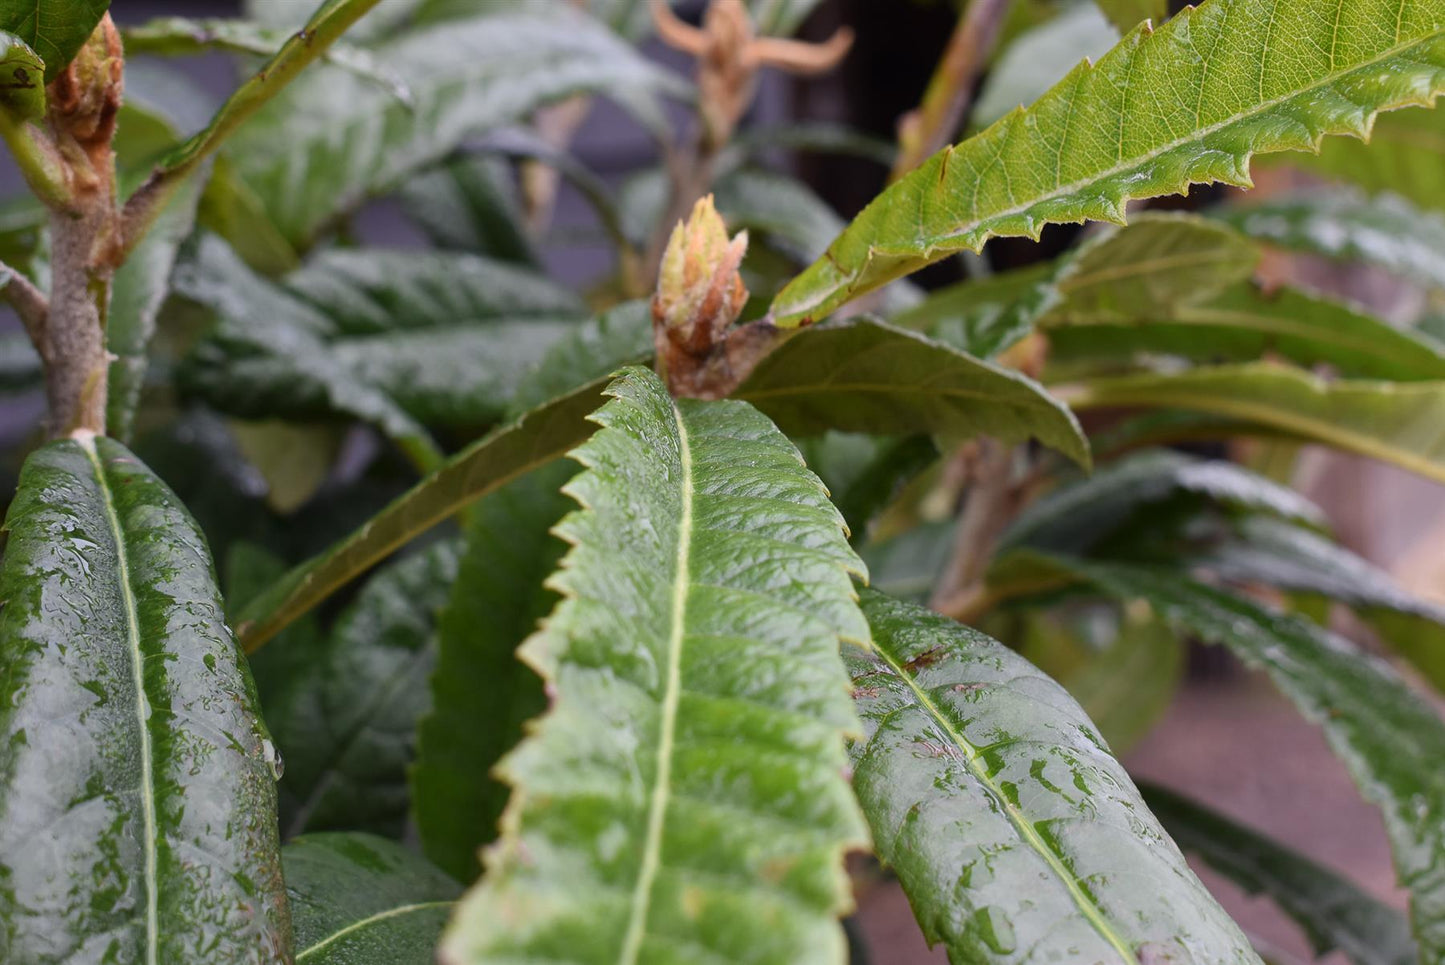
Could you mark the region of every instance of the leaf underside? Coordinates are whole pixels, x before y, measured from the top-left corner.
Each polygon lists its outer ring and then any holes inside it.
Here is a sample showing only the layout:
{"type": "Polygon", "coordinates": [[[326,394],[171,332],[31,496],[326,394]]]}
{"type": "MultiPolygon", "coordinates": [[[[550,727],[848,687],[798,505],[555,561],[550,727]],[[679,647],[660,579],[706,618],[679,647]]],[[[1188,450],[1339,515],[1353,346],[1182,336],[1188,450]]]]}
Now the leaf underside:
{"type": "Polygon", "coordinates": [[[1199,882],[1079,706],[1063,689],[1022,658],[979,632],[912,605],[866,590],[862,603],[874,634],[874,652],[849,654],[856,702],[868,737],[854,746],[856,791],[872,826],[879,856],[897,872],[929,942],[942,943],[956,965],[1074,961],[1135,965],[1139,962],[1259,963],[1247,941],[1199,882]]]}
{"type": "Polygon", "coordinates": [[[584,508],[559,523],[557,533],[573,547],[550,584],[564,599],[522,653],[556,689],[551,710],[500,769],[515,790],[481,884],[465,898],[442,946],[442,960],[452,963],[548,960],[584,963],[702,960],[792,963],[843,961],[844,939],[835,917],[850,903],[841,855],[867,838],[845,777],[844,733],[856,729],[838,649],[840,638],[866,642],[868,633],[848,577],[862,566],[845,541],[841,518],[791,444],[764,417],[741,402],[672,401],[655,375],[631,368],[608,390],[613,399],[594,416],[603,429],[573,454],[586,468],[566,489],[584,508]]]}
{"type": "Polygon", "coordinates": [[[0,584],[0,747],[0,910],[7,962],[96,961],[104,948],[123,961],[253,963],[282,961],[290,941],[276,830],[276,793],[271,751],[245,661],[225,623],[206,541],[173,493],[119,443],[91,437],[53,442],[30,455],[7,520],[9,537],[0,584]]]}
{"type": "Polygon", "coordinates": [[[1083,63],[1029,108],[1015,111],[975,137],[939,153],[878,197],[811,267],[779,294],[772,306],[773,321],[787,327],[822,318],[850,299],[959,250],[978,250],[992,236],[1037,236],[1049,222],[1122,221],[1127,200],[1181,192],[1194,182],[1249,186],[1249,160],[1254,153],[1315,149],[1326,134],[1366,136],[1377,111],[1430,103],[1445,85],[1445,25],[1438,0],[1208,0],[1153,31],[1135,30],[1096,64],[1083,63]]]}

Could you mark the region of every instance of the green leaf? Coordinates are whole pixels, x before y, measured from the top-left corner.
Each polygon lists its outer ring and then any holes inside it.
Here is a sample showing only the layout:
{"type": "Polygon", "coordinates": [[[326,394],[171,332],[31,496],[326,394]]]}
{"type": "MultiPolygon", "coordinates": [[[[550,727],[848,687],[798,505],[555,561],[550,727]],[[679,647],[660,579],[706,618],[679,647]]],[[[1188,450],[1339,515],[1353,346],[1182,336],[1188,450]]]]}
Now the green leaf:
{"type": "Polygon", "coordinates": [[[1164,22],[1169,13],[1169,0],[1096,0],[1097,5],[1117,28],[1120,33],[1126,33],[1148,18],[1156,27],[1164,22]]]}
{"type": "Polygon", "coordinates": [[[566,546],[548,532],[574,505],[560,488],[577,471],[574,465],[559,460],[511,483],[481,500],[471,513],[460,571],[439,622],[439,658],[431,682],[433,709],[420,723],[418,757],[410,778],[416,823],[427,856],[459,880],[472,883],[481,872],[479,850],[494,839],[509,789],[491,774],[492,767],[523,738],[523,725],[546,708],[541,680],[514,655],[517,648],[552,609],[558,597],[543,584],[561,558],[566,546]],[[487,699],[478,699],[477,682],[486,681],[487,699]]]}
{"type": "Polygon", "coordinates": [[[1366,261],[1427,286],[1445,289],[1445,215],[1418,208],[1400,196],[1387,192],[1370,197],[1351,190],[1313,192],[1254,205],[1226,208],[1215,214],[1250,236],[1294,250],[1321,254],[1335,259],[1366,261]]]}
{"type": "Polygon", "coordinates": [[[1239,522],[1239,536],[1192,557],[1188,562],[1232,583],[1257,583],[1347,604],[1396,650],[1413,663],[1438,688],[1445,692],[1445,609],[1408,593],[1385,571],[1320,534],[1267,519],[1253,518],[1239,522]]]}
{"type": "MultiPolygon", "coordinates": [[[[164,17],[124,29],[123,37],[127,55],[146,54],[161,56],[196,56],[214,49],[269,58],[274,57],[291,37],[293,31],[274,30],[251,21],[210,18],[198,20],[182,17],[164,17]]],[[[414,102],[405,81],[366,50],[344,43],[332,43],[321,56],[323,60],[378,85],[406,106],[414,102]]]]}
{"type": "Polygon", "coordinates": [[[512,404],[513,413],[518,414],[608,375],[627,364],[644,362],[652,356],[654,348],[650,299],[623,303],[576,327],[552,345],[534,368],[522,377],[512,404]]]}
{"type": "Polygon", "coordinates": [[[125,262],[114,274],[105,331],[107,350],[112,354],[108,386],[107,426],[110,435],[123,440],[130,437],[148,366],[148,351],[156,330],[157,316],[169,293],[172,274],[181,245],[192,231],[203,184],[193,177],[170,200],[151,231],[134,248],[125,262]]]}
{"type": "Polygon", "coordinates": [[[399,199],[407,213],[437,246],[444,249],[473,252],[501,260],[535,266],[537,259],[532,244],[522,230],[523,216],[509,164],[495,157],[475,156],[455,159],[427,173],[408,179],[399,190],[399,199]]]}
{"type": "Polygon", "coordinates": [[[1160,504],[1180,494],[1192,494],[1239,508],[1270,514],[1316,527],[1326,524],[1323,511],[1297,492],[1228,462],[1204,460],[1174,451],[1157,450],[1138,453],[1113,462],[1089,476],[1060,486],[1023,510],[1000,537],[999,551],[1022,546],[1084,554],[1123,527],[1144,524],[1160,504]]]}
{"type": "Polygon", "coordinates": [[[1353,183],[1372,193],[1388,191],[1400,194],[1424,208],[1445,211],[1445,143],[1445,115],[1438,111],[1405,111],[1381,116],[1373,126],[1368,142],[1351,138],[1333,140],[1323,145],[1319,155],[1292,154],[1279,160],[1312,172],[1353,183]]]}
{"type": "Polygon", "coordinates": [[[190,962],[202,946],[207,963],[282,961],[290,939],[275,821],[275,760],[245,661],[225,623],[206,541],[175,496],[122,445],[88,436],[49,443],[29,457],[7,519],[8,543],[0,576],[0,747],[0,912],[6,931],[6,959],[15,962],[74,961],[106,952],[136,962],[190,962]]]}
{"type": "Polygon", "coordinates": [[[571,10],[557,9],[552,14],[482,15],[412,31],[376,49],[376,58],[406,80],[417,104],[413,110],[351,74],[322,68],[282,93],[236,136],[228,152],[240,177],[263,202],[268,215],[292,244],[303,249],[337,219],[369,198],[394,188],[411,173],[440,161],[469,138],[528,117],[536,108],[576,93],[598,91],[618,100],[653,126],[663,127],[658,94],[679,89],[679,83],[593,20],[571,10]]]}
{"type": "Polygon", "coordinates": [[[1338,948],[1356,965],[1411,965],[1419,960],[1406,917],[1320,864],[1216,812],[1161,787],[1143,785],[1144,800],[1184,851],[1198,854],[1208,865],[1252,894],[1266,894],[1304,929],[1318,958],[1338,948]]]}
{"type": "MultiPolygon", "coordinates": [[[[45,63],[26,42],[14,34],[0,30],[0,47],[4,48],[0,56],[0,105],[8,115],[19,121],[40,121],[45,115],[47,102],[44,83],[45,63]]],[[[4,16],[6,9],[5,5],[0,5],[0,16],[4,16]]]]}
{"type": "Polygon", "coordinates": [[[281,826],[283,839],[314,831],[361,830],[400,838],[408,813],[407,769],[414,758],[415,727],[431,703],[426,683],[436,665],[436,621],[457,574],[459,546],[448,540],[389,565],[370,579],[328,634],[315,636],[307,644],[264,650],[253,658],[266,718],[287,765],[281,783],[281,826]]]}
{"type": "Polygon", "coordinates": [[[343,540],[292,570],[277,584],[243,610],[234,626],[247,651],[255,650],[286,625],[406,543],[475,500],[531,470],[557,458],[590,435],[592,427],[585,417],[595,409],[607,380],[600,379],[534,409],[447,459],[440,467],[343,540]]]}
{"type": "Polygon", "coordinates": [[[990,236],[1037,236],[1046,224],[1094,219],[1122,222],[1127,200],[1183,192],[1191,183],[1249,184],[1248,165],[1253,153],[1314,148],[1325,134],[1365,134],[1376,111],[1431,103],[1445,82],[1445,30],[1432,0],[1354,0],[1346,7],[1324,0],[1207,0],[1151,32],[1135,31],[1095,65],[1082,64],[1026,111],[1017,111],[956,148],[945,149],[878,197],[811,267],[774,299],[773,320],[784,327],[819,319],[861,294],[960,250],[979,250],[990,236]]]}
{"type": "Polygon", "coordinates": [[[1390,462],[1433,479],[1445,480],[1445,437],[1435,430],[1445,416],[1445,382],[1398,383],[1355,380],[1328,381],[1311,374],[1267,363],[1190,370],[1172,375],[1143,375],[1090,381],[1060,393],[1074,410],[1130,406],[1177,408],[1243,420],[1316,442],[1390,462]]]}
{"type": "Polygon", "coordinates": [[[807,436],[831,429],[882,434],[931,433],[953,442],[984,433],[1010,443],[1036,438],[1082,465],[1089,465],[1088,444],[1071,413],[1034,382],[1015,371],[967,355],[918,334],[871,319],[852,319],[799,332],[763,359],[733,395],[761,408],[789,434],[807,436]]]}
{"type": "Polygon", "coordinates": [[[863,569],[843,537],[842,520],[791,444],[760,414],[740,402],[673,401],[655,374],[631,368],[608,390],[613,400],[594,416],[603,429],[573,454],[586,468],[567,488],[583,507],[557,528],[572,548],[550,584],[564,599],[522,652],[556,690],[551,710],[500,769],[515,791],[483,882],[464,899],[443,943],[442,958],[459,961],[564,959],[576,962],[696,960],[802,963],[842,961],[846,942],[835,917],[850,904],[842,852],[864,844],[867,835],[844,776],[843,733],[856,728],[838,650],[840,638],[865,644],[869,635],[848,576],[863,569]]]}
{"type": "Polygon", "coordinates": [[[1058,264],[1044,264],[959,283],[932,292],[920,303],[892,316],[891,321],[898,326],[921,331],[935,339],[979,358],[992,358],[1032,332],[1040,316],[1057,302],[1056,276],[1059,268],[1058,264]]]}
{"type": "Polygon", "coordinates": [[[891,438],[849,433],[829,432],[824,435],[796,441],[810,469],[819,475],[844,518],[856,546],[866,536],[869,522],[892,501],[900,488],[938,461],[939,451],[928,437],[920,435],[891,438]]]}
{"type": "Polygon", "coordinates": [[[856,702],[868,737],[855,746],[854,788],[873,829],[878,855],[897,872],[928,941],[945,945],[952,963],[1007,963],[1049,959],[1121,963],[1179,961],[1258,963],[1248,943],[1190,870],[1082,710],[1063,689],[1004,646],[945,617],[868,591],[862,601],[874,635],[875,651],[849,654],[856,702]]]}
{"type": "Polygon", "coordinates": [[[320,833],[292,841],[283,852],[288,897],[292,908],[295,931],[295,965],[432,965],[434,948],[459,890],[458,884],[394,842],[362,833],[320,833]]]}
{"type": "MultiPolygon", "coordinates": [[[[969,117],[970,127],[981,128],[994,123],[1014,109],[1031,104],[1067,75],[1069,70],[1086,58],[1096,59],[1104,55],[1119,42],[1122,33],[1126,33],[1151,14],[1146,13],[1133,19],[1126,25],[1109,22],[1092,3],[1079,3],[1066,6],[1056,17],[1019,35],[998,57],[989,71],[986,82],[969,117]]],[[[1165,5],[1166,0],[1112,0],[1115,6],[1165,5]]]]}
{"type": "Polygon", "coordinates": [[[1319,725],[1366,799],[1381,809],[1401,884],[1410,891],[1413,927],[1421,948],[1421,962],[1435,965],[1445,959],[1445,776],[1438,764],[1445,752],[1445,725],[1432,706],[1413,692],[1388,665],[1358,650],[1349,642],[1300,619],[1276,614],[1240,597],[1155,569],[1050,557],[1049,562],[1112,597],[1147,600],[1164,620],[1207,641],[1226,645],[1249,665],[1262,668],[1306,717],[1319,725]]]}
{"type": "Polygon", "coordinates": [[[223,411],[245,418],[302,418],[344,414],[366,419],[413,447],[427,438],[421,426],[472,427],[493,423],[505,413],[522,376],[587,310],[574,295],[530,271],[471,255],[439,252],[339,251],[324,254],[277,285],[255,276],[226,247],[211,239],[178,282],[184,294],[218,312],[218,324],[194,349],[182,372],[182,386],[223,411]]]}
{"type": "MultiPolygon", "coordinates": [[[[0,4],[0,29],[18,37],[43,61],[45,83],[52,81],[69,65],[98,25],[110,6],[110,0],[3,0],[0,4]]],[[[9,69],[8,59],[2,68],[9,69]]]]}

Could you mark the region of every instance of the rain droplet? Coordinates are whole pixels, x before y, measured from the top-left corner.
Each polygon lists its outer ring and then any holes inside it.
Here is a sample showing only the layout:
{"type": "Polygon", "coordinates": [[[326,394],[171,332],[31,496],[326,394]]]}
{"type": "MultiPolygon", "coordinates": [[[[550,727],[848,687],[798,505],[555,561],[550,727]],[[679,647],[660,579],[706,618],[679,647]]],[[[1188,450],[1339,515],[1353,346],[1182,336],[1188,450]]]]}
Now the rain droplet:
{"type": "Polygon", "coordinates": [[[285,765],[281,752],[270,739],[262,739],[262,752],[263,758],[269,766],[275,780],[279,782],[283,777],[285,765]]]}

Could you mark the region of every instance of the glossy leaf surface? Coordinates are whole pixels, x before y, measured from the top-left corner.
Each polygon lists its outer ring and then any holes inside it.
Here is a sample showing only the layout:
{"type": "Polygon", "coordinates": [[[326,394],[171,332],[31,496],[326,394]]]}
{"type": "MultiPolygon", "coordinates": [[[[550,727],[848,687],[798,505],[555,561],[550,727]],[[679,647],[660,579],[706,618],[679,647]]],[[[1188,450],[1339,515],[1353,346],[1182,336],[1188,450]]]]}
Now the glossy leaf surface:
{"type": "Polygon", "coordinates": [[[1127,200],[1182,192],[1192,183],[1248,184],[1249,157],[1260,152],[1312,149],[1325,134],[1365,134],[1376,111],[1430,103],[1445,83],[1445,32],[1435,0],[1208,0],[1149,33],[1137,29],[1095,65],[1082,64],[1026,111],[1016,111],[960,146],[945,149],[878,197],[810,268],[774,299],[772,316],[783,327],[821,319],[848,300],[959,250],[977,250],[992,236],[1036,236],[1048,222],[1122,221],[1127,200]]]}
{"type": "Polygon", "coordinates": [[[309,641],[261,651],[253,660],[266,718],[287,765],[281,783],[281,831],[284,839],[315,831],[359,830],[400,838],[405,826],[409,807],[407,771],[415,755],[415,726],[430,704],[427,682],[437,662],[436,621],[456,576],[459,552],[456,542],[446,540],[378,570],[326,634],[313,636],[309,641]]]}
{"type": "Polygon", "coordinates": [[[1263,363],[1192,370],[1170,375],[1143,375],[1090,381],[1065,396],[1074,409],[1135,406],[1177,408],[1252,422],[1300,437],[1395,464],[1434,479],[1445,480],[1445,437],[1438,431],[1445,414],[1445,382],[1396,383],[1356,380],[1329,381],[1294,369],[1263,363]]]}
{"type": "Polygon", "coordinates": [[[67,67],[98,25],[110,6],[110,0],[3,0],[0,4],[0,29],[18,36],[43,60],[45,67],[45,82],[49,83],[67,67]]]}
{"type": "Polygon", "coordinates": [[[260,197],[269,216],[292,243],[302,249],[337,218],[371,196],[392,188],[408,174],[442,160],[468,138],[527,117],[535,109],[572,94],[599,91],[625,103],[651,123],[660,123],[658,94],[679,85],[595,20],[559,6],[552,11],[531,9],[512,15],[478,15],[414,30],[376,48],[375,57],[406,82],[415,103],[410,107],[353,74],[326,68],[315,70],[272,102],[234,138],[229,153],[242,180],[260,197]]]}
{"type": "Polygon", "coordinates": [[[551,709],[500,770],[515,790],[482,883],[465,898],[444,941],[441,959],[451,963],[554,958],[574,962],[658,962],[685,959],[793,963],[842,961],[845,941],[835,917],[850,904],[841,855],[867,838],[845,777],[844,733],[857,727],[838,650],[840,639],[866,644],[868,633],[848,575],[862,569],[844,537],[841,518],[791,444],[760,414],[740,402],[673,401],[655,374],[630,368],[609,389],[612,400],[595,415],[602,430],[573,454],[586,468],[567,488],[584,508],[563,520],[556,532],[573,546],[550,584],[564,599],[522,652],[556,690],[551,709]]]}
{"type": "Polygon", "coordinates": [[[1145,599],[1167,621],[1210,642],[1226,645],[1250,665],[1262,668],[1305,716],[1319,725],[1366,799],[1381,809],[1400,883],[1411,893],[1411,917],[1423,964],[1445,962],[1445,774],[1437,764],[1445,753],[1445,725],[1433,707],[1410,689],[1391,668],[1346,641],[1300,619],[1274,613],[1251,601],[1175,575],[1146,568],[1054,558],[1053,564],[1118,599],[1145,599]]]}
{"type": "Polygon", "coordinates": [[[869,591],[863,605],[873,631],[875,651],[849,654],[855,697],[868,737],[855,746],[855,789],[873,828],[878,854],[898,873],[928,940],[945,945],[952,963],[1027,963],[1057,960],[1134,964],[1138,962],[1258,963],[1249,944],[1196,878],[1082,710],[1065,691],[1018,655],[978,632],[923,609],[869,591]]]}
{"type": "Polygon", "coordinates": [[[236,631],[247,650],[255,650],[282,628],[397,549],[463,507],[530,470],[555,459],[587,437],[593,428],[586,418],[599,404],[606,380],[597,380],[531,411],[452,456],[426,478],[340,542],[292,570],[281,581],[244,609],[236,623],[236,631]]]}
{"type": "Polygon", "coordinates": [[[753,403],[792,435],[812,435],[829,429],[886,434],[931,433],[953,441],[984,434],[1006,441],[1024,441],[1033,437],[1086,466],[1089,460],[1088,445],[1071,413],[1031,380],[1013,370],[972,357],[912,332],[866,318],[817,327],[793,336],[765,358],[733,395],[753,403]]]}
{"type": "Polygon", "coordinates": [[[1274,200],[1261,204],[1228,209],[1219,216],[1252,237],[1295,250],[1317,253],[1341,260],[1358,260],[1374,264],[1425,285],[1445,289],[1445,214],[1423,210],[1395,194],[1385,193],[1370,197],[1343,189],[1274,200]]]}
{"type": "Polygon", "coordinates": [[[434,947],[460,888],[455,882],[395,842],[362,833],[317,833],[296,840],[282,850],[288,897],[294,915],[296,965],[432,965],[434,947]]]}
{"type": "Polygon", "coordinates": [[[271,963],[283,959],[290,939],[276,830],[275,754],[260,717],[250,673],[225,621],[205,540],[173,493],[120,444],[103,438],[55,441],[31,454],[7,519],[8,541],[0,583],[0,658],[6,668],[0,686],[0,846],[0,921],[5,922],[5,959],[17,962],[99,961],[105,952],[127,962],[271,963]]]}
{"type": "Polygon", "coordinates": [[[1339,948],[1357,965],[1410,965],[1418,960],[1407,918],[1345,879],[1299,853],[1193,801],[1157,786],[1144,786],[1145,801],[1183,850],[1199,855],[1207,864],[1251,893],[1267,895],[1304,929],[1318,957],[1339,948]]]}
{"type": "Polygon", "coordinates": [[[481,500],[471,512],[460,571],[438,623],[439,655],[432,681],[433,709],[420,723],[418,759],[410,774],[415,818],[426,854],[460,881],[471,882],[480,874],[480,849],[495,839],[509,789],[491,774],[493,766],[523,738],[523,725],[546,708],[541,679],[517,658],[516,650],[555,605],[557,595],[543,585],[559,561],[566,546],[548,532],[575,504],[560,489],[576,471],[575,465],[560,460],[516,480],[481,500]]]}

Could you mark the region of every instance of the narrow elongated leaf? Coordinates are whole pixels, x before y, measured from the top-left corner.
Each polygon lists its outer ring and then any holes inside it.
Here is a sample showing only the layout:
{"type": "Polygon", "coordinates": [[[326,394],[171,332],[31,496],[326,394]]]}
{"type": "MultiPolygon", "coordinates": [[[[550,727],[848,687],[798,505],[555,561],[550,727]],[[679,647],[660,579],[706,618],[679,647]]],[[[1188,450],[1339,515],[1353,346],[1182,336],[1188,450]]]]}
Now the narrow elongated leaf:
{"type": "Polygon", "coordinates": [[[1266,894],[1305,930],[1318,957],[1338,948],[1356,965],[1409,965],[1417,961],[1417,950],[1405,917],[1330,870],[1291,849],[1205,807],[1161,787],[1144,785],[1142,789],[1146,802],[1183,850],[1198,854],[1209,865],[1253,894],[1266,894]]]}
{"type": "Polygon", "coordinates": [[[430,705],[427,681],[436,663],[436,621],[457,573],[459,549],[455,541],[441,542],[378,571],[327,634],[312,637],[308,644],[264,650],[254,660],[266,718],[287,765],[281,783],[281,827],[283,839],[314,831],[359,830],[400,838],[408,814],[407,770],[414,757],[416,724],[430,705]]]}
{"type": "Polygon", "coordinates": [[[923,301],[890,318],[895,325],[924,332],[935,339],[979,358],[992,358],[1032,332],[1039,317],[1058,301],[1055,281],[1058,264],[1043,264],[949,286],[931,293],[923,301]]]}
{"type": "Polygon", "coordinates": [[[1445,382],[1396,383],[1365,381],[1327,381],[1305,372],[1269,364],[1257,364],[1198,369],[1171,375],[1144,375],[1091,381],[1063,394],[1073,409],[1132,406],[1179,408],[1253,422],[1327,445],[1390,462],[1431,478],[1445,480],[1445,434],[1439,430],[1445,415],[1445,382]]]}
{"type": "Polygon", "coordinates": [[[1353,139],[1335,139],[1325,143],[1318,155],[1293,154],[1277,159],[1307,170],[1356,184],[1372,193],[1386,191],[1397,193],[1426,208],[1445,212],[1445,115],[1438,111],[1406,111],[1381,116],[1374,125],[1368,143],[1353,139]]]}
{"type": "Polygon", "coordinates": [[[574,505],[560,488],[576,471],[573,464],[559,461],[520,478],[480,501],[471,514],[460,571],[438,625],[439,657],[431,682],[433,709],[420,723],[418,757],[410,778],[416,822],[427,856],[459,880],[473,882],[480,873],[480,849],[495,837],[509,790],[491,774],[492,767],[523,738],[523,724],[540,714],[546,707],[541,680],[514,653],[553,607],[557,596],[542,584],[560,559],[566,546],[548,532],[574,505]],[[477,681],[486,681],[485,692],[478,693],[477,681]]]}
{"type": "Polygon", "coordinates": [[[275,762],[244,659],[225,623],[205,540],[175,496],[120,444],[91,436],[51,443],[30,456],[6,523],[9,535],[0,582],[0,743],[0,920],[5,923],[7,961],[28,962],[86,961],[105,954],[136,962],[262,963],[283,960],[289,934],[275,821],[275,762]]]}
{"type": "Polygon", "coordinates": [[[1071,413],[1028,378],[1015,371],[967,355],[918,334],[867,318],[820,326],[796,335],[765,358],[733,395],[759,407],[792,435],[813,435],[829,429],[886,434],[931,433],[953,441],[984,433],[1007,442],[1036,438],[1085,466],[1089,460],[1088,445],[1071,413]]]}
{"type": "Polygon", "coordinates": [[[1185,492],[1253,511],[1267,513],[1316,527],[1325,525],[1323,511],[1295,491],[1228,462],[1203,460],[1173,451],[1145,451],[1114,462],[1086,478],[1062,485],[1022,511],[1000,538],[1000,550],[1021,546],[1086,553],[1102,540],[1161,502],[1185,492]]]}
{"type": "Polygon", "coordinates": [[[550,347],[539,363],[522,378],[513,401],[512,412],[518,414],[608,375],[625,365],[644,362],[652,356],[654,349],[650,300],[638,300],[620,305],[576,327],[550,347]]]}
{"type": "Polygon", "coordinates": [[[341,214],[398,184],[407,174],[442,160],[466,139],[525,118],[538,107],[573,94],[598,90],[625,103],[655,126],[662,126],[658,93],[678,89],[678,83],[592,19],[569,9],[500,16],[479,15],[413,31],[375,49],[376,58],[405,80],[416,104],[410,108],[352,74],[322,67],[288,89],[236,135],[229,153],[241,178],[262,201],[269,216],[289,241],[302,249],[341,214]]]}
{"type": "Polygon", "coordinates": [[[569,292],[519,267],[462,254],[363,251],[330,253],[287,277],[281,287],[255,276],[224,246],[213,240],[204,245],[198,263],[181,278],[182,291],[217,311],[218,324],[194,350],[182,374],[185,387],[227,413],[247,418],[357,416],[373,422],[401,441],[426,438],[420,425],[465,427],[489,424],[504,414],[523,373],[585,314],[585,307],[569,292]]]}
{"type": "Polygon", "coordinates": [[[110,6],[110,0],[0,0],[0,29],[16,35],[39,55],[45,66],[45,80],[47,84],[68,66],[95,29],[110,6]]]}
{"type": "Polygon", "coordinates": [[[958,250],[979,250],[990,236],[1037,236],[1045,224],[1093,219],[1121,222],[1129,199],[1183,192],[1190,184],[1217,181],[1248,186],[1248,164],[1253,153],[1314,148],[1325,134],[1366,134],[1376,111],[1430,103],[1445,83],[1445,30],[1433,0],[1208,0],[1151,32],[1136,30],[1096,64],[1082,64],[1028,109],[1015,112],[961,145],[941,151],[874,201],[813,265],[774,299],[772,317],[783,327],[821,319],[842,303],[958,250]]]}
{"type": "Polygon", "coordinates": [[[1445,214],[1422,210],[1398,195],[1386,192],[1370,197],[1353,191],[1337,190],[1268,201],[1263,204],[1228,208],[1216,215],[1252,237],[1295,250],[1317,253],[1338,259],[1362,260],[1379,266],[1428,286],[1445,288],[1445,214]]]}
{"type": "Polygon", "coordinates": [[[1273,520],[1255,518],[1242,521],[1238,537],[1190,558],[1190,563],[1232,583],[1261,584],[1347,604],[1397,651],[1412,662],[1438,687],[1445,691],[1445,608],[1418,598],[1404,590],[1387,572],[1319,534],[1273,520]]]}
{"type": "Polygon", "coordinates": [[[245,608],[236,622],[236,631],[247,650],[255,650],[286,625],[406,543],[465,506],[519,476],[564,454],[590,434],[592,427],[585,417],[598,405],[607,380],[599,379],[533,410],[454,455],[404,495],[333,547],[293,569],[283,580],[245,608]]]}
{"type": "Polygon", "coordinates": [[[865,643],[869,634],[848,577],[863,567],[844,539],[841,518],[790,443],[760,414],[740,402],[673,401],[655,374],[631,368],[608,390],[613,400],[595,415],[603,429],[573,455],[588,469],[567,486],[584,509],[560,523],[558,533],[573,546],[551,584],[564,599],[522,652],[557,691],[552,707],[529,739],[502,763],[502,774],[516,789],[482,883],[465,898],[441,948],[444,962],[545,959],[603,963],[691,959],[791,963],[842,961],[846,943],[835,918],[849,903],[841,853],[866,842],[866,833],[844,776],[843,733],[856,728],[838,650],[840,638],[865,643]]]}
{"type": "Polygon", "coordinates": [[[148,350],[155,332],[157,316],[169,292],[171,276],[181,244],[192,231],[203,183],[194,177],[173,196],[151,230],[114,275],[110,308],[106,323],[106,346],[113,357],[109,372],[107,418],[108,431],[114,437],[124,439],[129,437],[148,365],[148,350]]]}
{"type": "Polygon", "coordinates": [[[294,841],[282,851],[288,893],[295,924],[295,965],[432,965],[433,950],[460,888],[454,881],[396,843],[364,833],[318,833],[294,841]]]}
{"type": "Polygon", "coordinates": [[[874,652],[849,654],[855,697],[868,737],[854,746],[856,791],[872,826],[878,853],[898,873],[928,940],[944,944],[953,963],[1016,963],[1051,960],[1131,964],[1141,962],[1258,963],[1248,943],[1195,877],[1082,710],[1066,692],[1016,654],[978,632],[923,609],[868,591],[862,599],[874,636],[874,652]]]}
{"type": "Polygon", "coordinates": [[[1410,891],[1413,927],[1423,962],[1432,965],[1445,961],[1445,773],[1438,765],[1445,752],[1445,725],[1434,709],[1403,683],[1392,669],[1344,640],[1301,619],[1275,614],[1252,602],[1177,575],[1152,569],[1053,557],[1049,563],[1119,599],[1146,599],[1166,620],[1210,642],[1226,645],[1246,662],[1265,670],[1283,694],[1322,729],[1366,799],[1381,809],[1401,884],[1410,891]]]}
{"type": "Polygon", "coordinates": [[[438,247],[481,254],[504,261],[534,266],[537,258],[531,242],[522,230],[523,215],[509,164],[496,157],[476,156],[455,159],[432,171],[408,179],[399,192],[399,198],[407,213],[438,247]]]}

